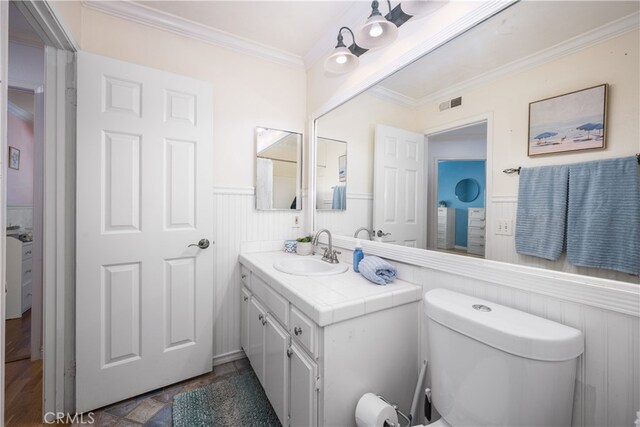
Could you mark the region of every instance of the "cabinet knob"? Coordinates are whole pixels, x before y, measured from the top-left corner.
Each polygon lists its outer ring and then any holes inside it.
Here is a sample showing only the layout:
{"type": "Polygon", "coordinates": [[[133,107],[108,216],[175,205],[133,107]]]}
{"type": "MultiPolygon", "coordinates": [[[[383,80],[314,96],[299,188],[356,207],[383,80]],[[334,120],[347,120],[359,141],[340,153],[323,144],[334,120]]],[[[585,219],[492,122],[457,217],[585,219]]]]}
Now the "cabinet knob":
{"type": "Polygon", "coordinates": [[[243,299],[245,302],[248,301],[249,298],[246,296],[244,296],[243,299]]]}
{"type": "Polygon", "coordinates": [[[287,351],[287,357],[291,358],[292,354],[293,354],[293,350],[290,348],[288,348],[287,351]]]}
{"type": "Polygon", "coordinates": [[[298,336],[302,334],[302,330],[301,328],[296,326],[294,329],[294,333],[297,337],[298,336]]]}
{"type": "Polygon", "coordinates": [[[259,320],[263,320],[264,319],[264,315],[263,314],[259,314],[258,317],[259,320]]]}
{"type": "Polygon", "coordinates": [[[248,276],[246,274],[242,274],[241,277],[243,279],[244,279],[248,276]]]}

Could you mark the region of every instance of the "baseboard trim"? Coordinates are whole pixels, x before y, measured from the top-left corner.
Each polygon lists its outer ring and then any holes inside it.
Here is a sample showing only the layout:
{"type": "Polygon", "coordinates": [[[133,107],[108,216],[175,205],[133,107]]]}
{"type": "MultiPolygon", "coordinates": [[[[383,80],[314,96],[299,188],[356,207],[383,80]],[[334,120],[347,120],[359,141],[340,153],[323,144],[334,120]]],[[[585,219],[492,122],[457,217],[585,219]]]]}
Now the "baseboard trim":
{"type": "Polygon", "coordinates": [[[213,356],[213,366],[217,366],[220,365],[237,360],[239,360],[246,357],[245,352],[241,349],[219,355],[213,356]]]}

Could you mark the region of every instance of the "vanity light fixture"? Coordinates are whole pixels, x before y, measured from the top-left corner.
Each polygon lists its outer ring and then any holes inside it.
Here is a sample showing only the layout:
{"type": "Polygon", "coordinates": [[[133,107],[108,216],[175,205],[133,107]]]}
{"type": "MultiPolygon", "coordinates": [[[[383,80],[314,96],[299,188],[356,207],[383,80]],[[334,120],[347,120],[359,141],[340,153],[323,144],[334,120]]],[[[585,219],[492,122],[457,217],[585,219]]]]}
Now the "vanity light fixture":
{"type": "Polygon", "coordinates": [[[387,1],[389,12],[388,17],[383,17],[379,10],[379,2],[374,0],[371,5],[372,10],[371,14],[365,23],[358,31],[358,42],[361,47],[368,49],[375,49],[384,47],[392,43],[398,37],[398,28],[396,24],[389,19],[392,11],[390,0],[387,1]]]}
{"type": "Polygon", "coordinates": [[[344,74],[353,71],[359,64],[359,56],[365,51],[355,44],[355,37],[351,29],[347,27],[342,27],[339,31],[337,39],[337,44],[334,50],[326,60],[325,63],[325,69],[332,74],[344,74]],[[350,47],[346,47],[343,40],[342,31],[347,30],[351,35],[353,43],[350,47]]]}
{"type": "Polygon", "coordinates": [[[347,27],[340,28],[337,38],[338,42],[334,50],[325,61],[325,70],[332,74],[344,74],[354,70],[359,64],[359,57],[369,50],[382,48],[393,42],[398,37],[398,28],[413,17],[419,18],[430,14],[445,4],[447,0],[409,0],[391,9],[391,2],[387,0],[389,13],[383,17],[379,10],[379,2],[375,0],[371,4],[372,12],[368,19],[357,32],[357,36],[347,27]],[[348,47],[343,43],[342,30],[348,30],[351,34],[353,43],[348,47]]]}

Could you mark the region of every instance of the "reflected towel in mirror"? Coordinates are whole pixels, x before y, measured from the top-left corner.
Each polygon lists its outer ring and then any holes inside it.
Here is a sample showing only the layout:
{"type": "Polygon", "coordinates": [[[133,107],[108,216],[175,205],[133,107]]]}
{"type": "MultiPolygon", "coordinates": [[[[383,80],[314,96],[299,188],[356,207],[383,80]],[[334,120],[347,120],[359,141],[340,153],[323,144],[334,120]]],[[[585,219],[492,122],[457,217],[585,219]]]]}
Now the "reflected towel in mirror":
{"type": "Polygon", "coordinates": [[[332,205],[332,209],[342,210],[346,209],[346,186],[335,186],[333,189],[332,205]]]}

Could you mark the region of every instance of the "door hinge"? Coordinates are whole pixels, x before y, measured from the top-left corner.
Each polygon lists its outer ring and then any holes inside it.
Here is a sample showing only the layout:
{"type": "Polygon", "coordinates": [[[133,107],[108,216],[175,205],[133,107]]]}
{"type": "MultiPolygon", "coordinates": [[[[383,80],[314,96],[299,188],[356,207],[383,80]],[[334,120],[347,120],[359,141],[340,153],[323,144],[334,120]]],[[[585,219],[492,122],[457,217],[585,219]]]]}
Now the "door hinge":
{"type": "Polygon", "coordinates": [[[318,392],[321,388],[321,380],[319,376],[316,376],[315,381],[315,388],[318,392]]]}
{"type": "Polygon", "coordinates": [[[74,360],[70,365],[68,369],[67,370],[67,375],[74,378],[76,377],[76,361],[74,360]]]}

